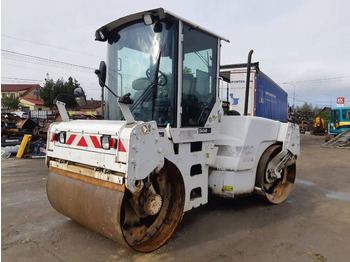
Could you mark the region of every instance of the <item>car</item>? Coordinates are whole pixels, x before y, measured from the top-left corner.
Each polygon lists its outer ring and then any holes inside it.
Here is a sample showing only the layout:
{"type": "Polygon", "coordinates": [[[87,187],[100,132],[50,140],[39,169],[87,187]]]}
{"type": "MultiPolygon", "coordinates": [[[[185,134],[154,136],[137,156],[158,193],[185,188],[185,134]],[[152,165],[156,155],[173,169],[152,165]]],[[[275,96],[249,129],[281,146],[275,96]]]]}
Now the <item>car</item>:
{"type": "Polygon", "coordinates": [[[15,112],[11,112],[11,113],[20,117],[21,118],[28,118],[29,117],[28,112],[22,111],[13,111],[15,112]]]}

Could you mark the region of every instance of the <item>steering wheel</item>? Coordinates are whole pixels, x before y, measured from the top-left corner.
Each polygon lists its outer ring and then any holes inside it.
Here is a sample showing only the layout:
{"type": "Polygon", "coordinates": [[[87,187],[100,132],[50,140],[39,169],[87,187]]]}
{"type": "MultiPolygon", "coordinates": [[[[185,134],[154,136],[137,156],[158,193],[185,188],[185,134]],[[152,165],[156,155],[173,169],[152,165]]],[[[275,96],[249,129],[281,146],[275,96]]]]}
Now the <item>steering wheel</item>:
{"type": "MultiPolygon", "coordinates": [[[[162,72],[163,71],[158,70],[158,85],[161,86],[165,86],[168,82],[166,75],[162,72]]],[[[149,67],[146,71],[146,75],[148,79],[152,82],[153,79],[151,79],[151,70],[149,67]]]]}

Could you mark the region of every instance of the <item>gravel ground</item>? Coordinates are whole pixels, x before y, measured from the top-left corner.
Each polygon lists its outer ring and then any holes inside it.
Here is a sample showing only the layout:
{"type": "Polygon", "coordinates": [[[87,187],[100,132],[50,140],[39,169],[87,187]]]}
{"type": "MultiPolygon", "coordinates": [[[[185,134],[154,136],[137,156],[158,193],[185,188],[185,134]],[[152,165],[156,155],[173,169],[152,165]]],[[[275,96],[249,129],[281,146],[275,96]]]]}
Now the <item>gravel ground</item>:
{"type": "Polygon", "coordinates": [[[138,253],[124,247],[90,230],[83,227],[55,211],[48,202],[45,190],[45,185],[48,171],[42,159],[5,159],[1,161],[1,241],[3,261],[163,261],[346,261],[349,254],[350,232],[350,150],[327,148],[320,147],[325,137],[301,135],[301,156],[297,164],[297,178],[295,188],[288,200],[280,205],[268,205],[255,196],[230,200],[212,197],[207,205],[186,213],[175,233],[167,244],[155,252],[146,254],[138,253]]]}

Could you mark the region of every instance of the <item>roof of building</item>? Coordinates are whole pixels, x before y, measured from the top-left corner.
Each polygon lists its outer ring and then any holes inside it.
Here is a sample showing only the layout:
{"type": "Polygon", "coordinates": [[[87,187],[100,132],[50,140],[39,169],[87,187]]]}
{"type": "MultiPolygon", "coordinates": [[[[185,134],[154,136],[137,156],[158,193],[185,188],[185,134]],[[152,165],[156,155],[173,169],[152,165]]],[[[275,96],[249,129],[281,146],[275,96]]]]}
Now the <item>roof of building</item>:
{"type": "Polygon", "coordinates": [[[322,112],[326,111],[330,111],[331,109],[331,107],[325,107],[320,111],[322,112]]]}
{"type": "Polygon", "coordinates": [[[42,101],[37,99],[25,98],[19,98],[24,100],[30,102],[36,105],[42,105],[45,103],[42,101]]]}
{"type": "Polygon", "coordinates": [[[20,84],[22,85],[14,84],[2,84],[1,87],[1,92],[14,92],[25,91],[24,93],[20,95],[20,97],[24,97],[34,89],[40,87],[40,85],[36,84],[20,84]]]}
{"type": "Polygon", "coordinates": [[[1,92],[16,92],[25,90],[27,91],[37,87],[40,87],[40,85],[36,84],[1,84],[1,92]]]}

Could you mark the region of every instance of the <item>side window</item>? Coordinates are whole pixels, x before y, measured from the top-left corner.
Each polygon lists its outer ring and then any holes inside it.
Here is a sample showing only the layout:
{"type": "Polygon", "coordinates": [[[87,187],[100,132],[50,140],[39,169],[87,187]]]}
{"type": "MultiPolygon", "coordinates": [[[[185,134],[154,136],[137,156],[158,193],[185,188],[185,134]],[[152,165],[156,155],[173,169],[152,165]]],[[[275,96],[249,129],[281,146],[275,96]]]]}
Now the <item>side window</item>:
{"type": "Polygon", "coordinates": [[[194,126],[204,126],[208,118],[210,111],[215,103],[216,91],[216,75],[217,53],[217,38],[195,29],[187,25],[184,25],[184,47],[183,65],[182,98],[182,112],[181,123],[183,127],[194,126]]]}
{"type": "Polygon", "coordinates": [[[346,110],[343,110],[342,118],[345,120],[350,120],[350,109],[346,110]]]}

